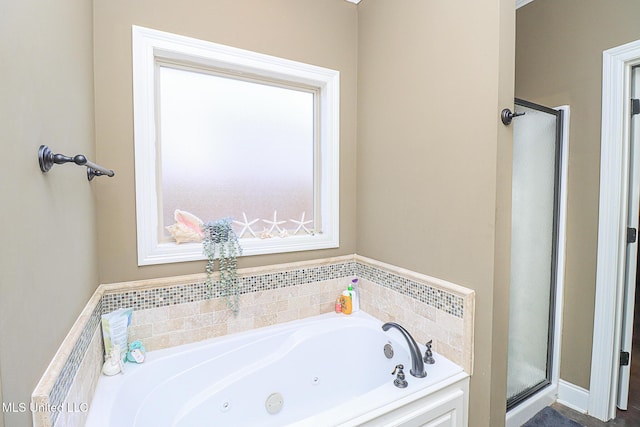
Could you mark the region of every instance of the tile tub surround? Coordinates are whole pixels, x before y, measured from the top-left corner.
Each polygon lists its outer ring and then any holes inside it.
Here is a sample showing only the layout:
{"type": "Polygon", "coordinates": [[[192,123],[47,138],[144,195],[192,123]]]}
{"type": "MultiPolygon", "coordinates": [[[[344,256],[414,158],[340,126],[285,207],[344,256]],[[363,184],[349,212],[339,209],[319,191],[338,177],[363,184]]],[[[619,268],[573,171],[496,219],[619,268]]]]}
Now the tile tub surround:
{"type": "MultiPolygon", "coordinates": [[[[435,350],[461,366],[471,375],[473,366],[473,329],[474,295],[472,290],[447,282],[356,255],[239,270],[241,292],[239,313],[235,317],[226,306],[224,299],[214,293],[208,300],[204,274],[100,285],[67,336],[32,395],[32,403],[41,408],[77,408],[83,403],[90,402],[95,386],[93,380],[103,362],[100,315],[119,308],[134,308],[129,341],[140,339],[150,351],[303,318],[334,310],[335,299],[354,276],[359,278],[361,301],[361,309],[383,321],[396,321],[406,327],[420,343],[433,338],[435,350]]],[[[34,412],[34,426],[81,425],[82,415],[54,411],[34,412]]]]}
{"type": "Polygon", "coordinates": [[[70,388],[62,405],[63,411],[60,412],[57,419],[57,425],[68,427],[83,427],[86,423],[88,413],[89,405],[101,374],[103,349],[102,332],[100,328],[97,328],[87,350],[87,352],[80,365],[70,388]]]}
{"type": "Polygon", "coordinates": [[[361,308],[383,322],[394,321],[403,325],[419,343],[425,344],[428,340],[433,340],[433,349],[462,367],[469,375],[473,374],[473,324],[475,305],[475,292],[467,288],[442,280],[367,258],[355,255],[361,292],[361,308]]]}
{"type": "Polygon", "coordinates": [[[224,335],[241,332],[329,312],[334,310],[336,297],[345,289],[345,283],[351,279],[347,277],[269,290],[258,291],[240,295],[240,309],[236,317],[227,307],[224,298],[191,302],[142,310],[133,312],[130,334],[130,341],[138,339],[142,341],[148,351],[166,348],[224,335]]]}
{"type": "MultiPolygon", "coordinates": [[[[99,287],[89,301],[63,341],[32,394],[30,406],[32,413],[34,426],[50,427],[54,425],[62,412],[70,412],[69,409],[76,408],[82,413],[83,404],[91,401],[102,365],[103,344],[99,322],[102,307],[101,300],[104,291],[99,287]],[[80,399],[72,402],[73,397],[80,399]],[[87,382],[89,381],[88,387],[83,387],[87,382]],[[95,376],[95,381],[90,380],[95,376]]],[[[63,418],[81,419],[82,415],[73,416],[69,414],[63,418]]],[[[83,425],[83,417],[82,422],[74,425],[83,425]]],[[[65,425],[61,421],[60,426],[65,425]]]]}

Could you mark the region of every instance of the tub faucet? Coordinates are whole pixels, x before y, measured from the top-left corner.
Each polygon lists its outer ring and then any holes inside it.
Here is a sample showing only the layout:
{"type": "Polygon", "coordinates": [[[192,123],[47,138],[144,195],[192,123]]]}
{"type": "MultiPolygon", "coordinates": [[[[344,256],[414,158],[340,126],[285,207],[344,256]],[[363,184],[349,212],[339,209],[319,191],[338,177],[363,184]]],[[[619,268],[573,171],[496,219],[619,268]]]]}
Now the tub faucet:
{"type": "Polygon", "coordinates": [[[392,327],[398,329],[402,334],[406,340],[410,351],[412,363],[412,367],[410,370],[411,375],[418,378],[424,378],[427,374],[425,370],[421,352],[415,340],[405,328],[398,324],[393,322],[388,322],[382,325],[383,331],[388,331],[392,327]]]}

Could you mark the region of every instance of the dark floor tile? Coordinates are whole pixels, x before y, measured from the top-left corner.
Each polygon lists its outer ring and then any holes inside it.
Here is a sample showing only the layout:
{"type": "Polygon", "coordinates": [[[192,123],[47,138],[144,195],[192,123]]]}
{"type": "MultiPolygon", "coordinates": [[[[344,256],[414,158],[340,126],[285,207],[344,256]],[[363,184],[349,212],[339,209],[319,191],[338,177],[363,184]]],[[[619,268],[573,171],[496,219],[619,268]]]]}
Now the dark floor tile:
{"type": "Polygon", "coordinates": [[[558,403],[554,403],[552,407],[565,416],[581,424],[585,427],[640,427],[640,410],[635,410],[631,409],[626,411],[618,411],[616,418],[607,422],[600,421],[599,419],[586,415],[564,406],[558,403]]]}

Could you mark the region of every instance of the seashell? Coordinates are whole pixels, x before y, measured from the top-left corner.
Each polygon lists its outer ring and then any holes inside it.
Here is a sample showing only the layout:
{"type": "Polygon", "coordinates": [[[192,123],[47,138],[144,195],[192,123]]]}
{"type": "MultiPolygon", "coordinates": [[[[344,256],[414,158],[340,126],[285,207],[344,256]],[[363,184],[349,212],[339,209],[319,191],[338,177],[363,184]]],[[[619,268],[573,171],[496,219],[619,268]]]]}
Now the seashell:
{"type": "Polygon", "coordinates": [[[178,244],[182,243],[193,242],[201,242],[203,237],[200,233],[195,232],[192,228],[188,227],[181,223],[176,223],[166,228],[169,232],[173,238],[178,244]]]}
{"type": "Polygon", "coordinates": [[[269,230],[265,227],[263,231],[260,233],[259,237],[262,239],[272,238],[273,236],[269,230]]]}
{"type": "Polygon", "coordinates": [[[201,242],[204,235],[202,227],[204,222],[196,216],[186,211],[175,209],[174,214],[175,224],[166,227],[166,228],[177,243],[197,242],[201,242]]]}
{"type": "Polygon", "coordinates": [[[174,218],[176,222],[182,224],[191,229],[202,237],[204,236],[203,229],[203,221],[199,218],[189,212],[176,209],[174,212],[174,218]]]}

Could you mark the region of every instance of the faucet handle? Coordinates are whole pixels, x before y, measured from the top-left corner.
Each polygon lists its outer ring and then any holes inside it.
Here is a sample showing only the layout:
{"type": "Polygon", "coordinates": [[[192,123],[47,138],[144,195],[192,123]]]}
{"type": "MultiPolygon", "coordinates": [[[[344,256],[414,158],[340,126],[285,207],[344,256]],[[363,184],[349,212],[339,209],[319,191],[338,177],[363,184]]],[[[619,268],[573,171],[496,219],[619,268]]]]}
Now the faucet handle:
{"type": "Polygon", "coordinates": [[[424,358],[423,356],[423,361],[428,364],[433,364],[435,363],[435,359],[433,358],[433,354],[431,349],[432,345],[432,340],[431,340],[425,344],[426,348],[424,358]]]}
{"type": "Polygon", "coordinates": [[[405,375],[403,371],[404,367],[402,364],[397,364],[399,365],[396,365],[392,373],[390,374],[395,375],[397,374],[396,378],[394,381],[394,385],[399,388],[406,388],[408,384],[408,383],[405,378],[405,375]]]}

